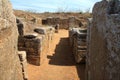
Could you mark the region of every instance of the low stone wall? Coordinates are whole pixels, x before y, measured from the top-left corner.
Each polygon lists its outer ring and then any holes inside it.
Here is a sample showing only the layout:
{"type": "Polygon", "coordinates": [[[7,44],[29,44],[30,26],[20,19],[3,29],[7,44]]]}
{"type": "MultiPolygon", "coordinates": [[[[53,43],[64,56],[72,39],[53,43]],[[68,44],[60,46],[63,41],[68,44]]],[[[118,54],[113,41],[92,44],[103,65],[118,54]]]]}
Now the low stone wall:
{"type": "Polygon", "coordinates": [[[28,62],[32,63],[33,64],[40,65],[40,51],[41,43],[40,45],[41,39],[42,38],[39,38],[33,35],[24,35],[26,36],[21,37],[23,36],[19,36],[18,45],[18,50],[23,51],[24,49],[27,53],[27,58],[28,62]],[[32,36],[34,37],[31,37],[32,36]]]}
{"type": "Polygon", "coordinates": [[[86,53],[86,47],[87,49],[86,45],[87,47],[86,43],[87,31],[87,29],[85,28],[71,28],[69,31],[69,38],[70,46],[71,46],[73,50],[72,49],[75,59],[76,63],[85,63],[85,61],[86,55],[85,57],[86,53]]]}
{"type": "Polygon", "coordinates": [[[64,19],[62,18],[63,19],[59,18],[54,18],[50,17],[46,19],[44,19],[42,20],[42,24],[45,25],[49,25],[56,26],[54,25],[59,24],[59,28],[62,29],[69,29],[69,27],[79,27],[83,26],[83,25],[80,20],[75,18],[76,17],[72,17],[64,19]]]}
{"type": "Polygon", "coordinates": [[[22,67],[23,78],[24,80],[28,80],[27,68],[27,64],[26,53],[25,51],[18,51],[18,53],[22,67]]]}
{"type": "Polygon", "coordinates": [[[118,0],[103,0],[103,1],[96,3],[93,9],[93,18],[92,22],[90,22],[88,29],[89,33],[88,41],[88,45],[87,62],[87,75],[86,80],[120,80],[120,46],[120,17],[119,10],[120,1],[118,0]],[[112,5],[114,6],[111,6],[112,5]]]}
{"type": "Polygon", "coordinates": [[[27,53],[27,59],[29,63],[36,65],[38,65],[38,66],[43,63],[45,59],[47,56],[47,52],[49,47],[49,43],[50,43],[53,37],[54,33],[54,29],[51,27],[42,27],[44,28],[37,27],[37,29],[36,27],[34,31],[37,33],[30,33],[23,36],[19,36],[18,45],[18,50],[23,51],[21,50],[25,50],[27,53]]]}

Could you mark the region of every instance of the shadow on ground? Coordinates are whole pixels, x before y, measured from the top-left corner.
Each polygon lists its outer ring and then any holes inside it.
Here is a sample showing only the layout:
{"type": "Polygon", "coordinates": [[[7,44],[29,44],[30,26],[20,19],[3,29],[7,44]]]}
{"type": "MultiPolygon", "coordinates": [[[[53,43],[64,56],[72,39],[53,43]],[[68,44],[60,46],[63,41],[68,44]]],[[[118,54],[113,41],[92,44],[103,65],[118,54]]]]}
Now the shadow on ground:
{"type": "Polygon", "coordinates": [[[48,55],[47,58],[50,59],[49,64],[51,65],[66,66],[76,66],[77,71],[78,73],[78,77],[79,75],[80,80],[85,80],[85,64],[76,64],[74,60],[73,54],[72,53],[72,49],[69,45],[69,41],[68,38],[61,38],[59,43],[60,44],[56,45],[55,54],[54,52],[53,56],[48,55]]]}
{"type": "Polygon", "coordinates": [[[49,56],[48,54],[47,58],[51,59],[50,60],[49,64],[53,65],[66,66],[71,66],[75,65],[74,58],[73,60],[73,55],[71,53],[72,50],[71,50],[70,46],[67,45],[69,45],[68,38],[61,38],[59,43],[60,44],[56,45],[55,54],[54,52],[53,56],[49,56]]]}
{"type": "Polygon", "coordinates": [[[77,64],[76,66],[78,75],[80,79],[81,80],[85,80],[85,64],[77,64]]]}

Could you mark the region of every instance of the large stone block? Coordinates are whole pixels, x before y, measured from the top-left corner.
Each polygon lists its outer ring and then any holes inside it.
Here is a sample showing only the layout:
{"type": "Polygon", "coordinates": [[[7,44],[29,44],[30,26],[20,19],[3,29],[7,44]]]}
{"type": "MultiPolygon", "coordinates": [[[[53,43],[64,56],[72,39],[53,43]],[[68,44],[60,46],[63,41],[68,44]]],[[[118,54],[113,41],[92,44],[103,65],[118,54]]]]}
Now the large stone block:
{"type": "Polygon", "coordinates": [[[120,43],[119,45],[120,35],[119,37],[120,30],[119,25],[120,27],[120,16],[118,8],[120,8],[120,1],[118,0],[103,0],[103,1],[96,3],[93,9],[93,20],[88,23],[90,23],[88,28],[89,34],[88,40],[88,45],[87,62],[87,80],[119,80],[120,78],[120,68],[118,67],[120,63],[120,53],[119,55],[120,49],[120,43]],[[114,6],[111,6],[112,5],[114,6]]]}
{"type": "Polygon", "coordinates": [[[19,35],[19,36],[23,36],[25,31],[24,30],[25,25],[24,24],[21,20],[17,18],[16,20],[18,29],[19,35]]]}
{"type": "Polygon", "coordinates": [[[0,0],[0,56],[1,54],[0,59],[0,80],[23,80],[22,69],[21,67],[19,58],[17,52],[18,54],[17,50],[17,46],[18,34],[16,23],[16,19],[13,13],[12,7],[9,0],[0,0]]]}
{"type": "Polygon", "coordinates": [[[70,45],[73,49],[73,53],[75,58],[76,63],[81,63],[85,62],[86,53],[87,51],[86,52],[87,47],[85,46],[87,46],[86,41],[87,33],[87,29],[85,28],[71,28],[69,31],[69,39],[70,45]]]}

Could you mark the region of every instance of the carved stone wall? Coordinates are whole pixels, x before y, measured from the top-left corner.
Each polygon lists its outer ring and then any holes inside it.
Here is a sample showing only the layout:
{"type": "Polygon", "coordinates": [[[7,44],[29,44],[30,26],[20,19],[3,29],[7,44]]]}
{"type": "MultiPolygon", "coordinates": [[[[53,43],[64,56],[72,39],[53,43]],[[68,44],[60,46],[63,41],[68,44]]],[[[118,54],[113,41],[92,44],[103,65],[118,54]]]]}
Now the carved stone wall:
{"type": "Polygon", "coordinates": [[[87,80],[120,80],[120,47],[120,19],[119,8],[118,3],[120,3],[120,1],[118,0],[114,0],[106,1],[108,0],[103,0],[103,1],[96,3],[93,9],[93,19],[88,28],[89,35],[88,40],[88,45],[87,62],[87,80]],[[116,1],[118,1],[117,3],[116,5],[116,1]],[[112,13],[110,12],[115,11],[112,13]],[[115,6],[110,6],[113,5],[115,6]],[[115,10],[118,9],[117,11],[115,10]]]}
{"type": "Polygon", "coordinates": [[[19,59],[18,54],[17,47],[18,33],[16,23],[16,19],[13,13],[12,7],[9,1],[7,0],[0,0],[0,80],[23,80],[22,71],[22,70],[19,59]]]}

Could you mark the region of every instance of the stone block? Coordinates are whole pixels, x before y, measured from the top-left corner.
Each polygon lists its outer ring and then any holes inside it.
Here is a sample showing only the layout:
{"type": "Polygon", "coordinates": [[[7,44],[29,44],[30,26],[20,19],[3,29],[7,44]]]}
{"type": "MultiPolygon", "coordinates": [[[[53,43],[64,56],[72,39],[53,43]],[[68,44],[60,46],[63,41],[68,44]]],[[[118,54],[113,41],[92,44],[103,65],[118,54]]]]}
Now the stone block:
{"type": "Polygon", "coordinates": [[[27,59],[30,64],[34,64],[35,65],[40,66],[40,56],[29,55],[27,58],[27,59]]]}
{"type": "Polygon", "coordinates": [[[27,60],[25,60],[21,62],[22,67],[22,71],[27,73],[27,60]]]}
{"type": "Polygon", "coordinates": [[[119,15],[120,1],[118,0],[103,0],[103,1],[96,3],[93,9],[93,17],[92,21],[89,21],[88,28],[88,39],[87,46],[88,44],[87,58],[86,69],[87,76],[85,77],[89,80],[119,80],[120,78],[120,69],[119,71],[118,67],[120,63],[120,55],[118,54],[120,50],[119,41],[119,34],[116,33],[119,32],[120,32],[120,28],[116,27],[119,26],[120,26],[120,13],[119,15]]]}
{"type": "Polygon", "coordinates": [[[26,60],[26,52],[24,51],[18,51],[18,56],[19,54],[20,61],[22,61],[26,60]]]}
{"type": "Polygon", "coordinates": [[[0,80],[23,80],[22,69],[20,63],[20,62],[17,51],[18,51],[17,48],[18,33],[16,23],[16,18],[14,14],[13,13],[12,6],[9,0],[0,0],[0,56],[1,54],[0,59],[0,80]]]}
{"type": "Polygon", "coordinates": [[[37,28],[35,28],[34,31],[40,34],[45,34],[43,35],[47,34],[46,29],[39,27],[37,28]]]}

